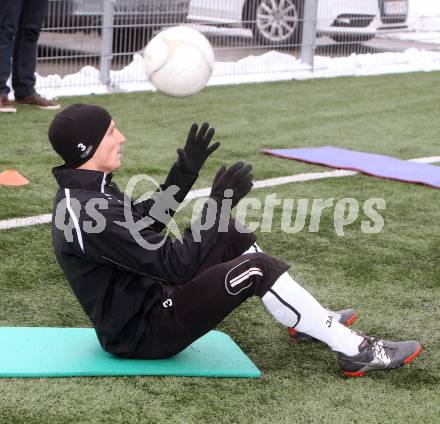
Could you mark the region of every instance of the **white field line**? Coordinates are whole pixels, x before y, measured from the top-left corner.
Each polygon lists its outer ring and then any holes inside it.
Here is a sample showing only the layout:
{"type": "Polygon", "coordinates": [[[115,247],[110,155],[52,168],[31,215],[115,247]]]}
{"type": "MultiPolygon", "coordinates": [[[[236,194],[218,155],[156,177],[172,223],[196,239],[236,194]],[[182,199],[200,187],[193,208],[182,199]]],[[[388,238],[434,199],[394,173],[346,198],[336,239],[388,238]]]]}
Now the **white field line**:
{"type": "Polygon", "coordinates": [[[31,226],[33,225],[50,223],[52,218],[52,214],[46,214],[42,215],[23,218],[9,219],[0,221],[0,230],[10,229],[14,228],[31,226]]]}
{"type": "MultiPolygon", "coordinates": [[[[322,179],[343,177],[357,175],[359,172],[346,170],[337,170],[332,171],[313,173],[305,173],[263,180],[254,182],[253,189],[272,187],[297,182],[309,181],[322,179]]],[[[0,230],[4,230],[50,223],[52,218],[52,214],[44,214],[38,216],[0,220],[0,230]]],[[[208,197],[210,192],[210,187],[190,191],[185,199],[185,203],[191,200],[204,197],[208,197]]],[[[410,161],[421,163],[431,163],[440,162],[440,156],[434,156],[410,159],[410,161]]]]}
{"type": "Polygon", "coordinates": [[[423,157],[419,158],[411,159],[409,161],[421,163],[425,163],[429,164],[432,163],[440,162],[440,156],[433,156],[431,157],[423,157]]]}

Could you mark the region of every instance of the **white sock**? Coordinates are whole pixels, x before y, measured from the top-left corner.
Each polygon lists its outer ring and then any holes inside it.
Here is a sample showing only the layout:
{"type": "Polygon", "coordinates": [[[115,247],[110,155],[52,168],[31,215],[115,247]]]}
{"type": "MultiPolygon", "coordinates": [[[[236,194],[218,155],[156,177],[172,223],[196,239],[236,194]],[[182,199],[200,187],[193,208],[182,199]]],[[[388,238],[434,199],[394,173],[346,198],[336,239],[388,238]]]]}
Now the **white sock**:
{"type": "Polygon", "coordinates": [[[323,307],[319,303],[315,298],[302,287],[285,271],[278,279],[271,288],[262,298],[264,304],[271,314],[281,323],[289,327],[295,327],[296,330],[307,334],[327,344],[332,350],[343,353],[349,356],[355,355],[359,353],[358,347],[363,340],[363,338],[340,323],[323,307]]]}
{"type": "MultiPolygon", "coordinates": [[[[277,280],[271,288],[262,298],[264,304],[271,314],[282,324],[289,327],[294,327],[299,331],[307,334],[325,343],[334,351],[341,352],[348,356],[352,356],[359,353],[358,347],[364,338],[343,325],[309,293],[302,287],[285,271],[277,280]]],[[[243,254],[261,251],[256,244],[243,254]]]]}

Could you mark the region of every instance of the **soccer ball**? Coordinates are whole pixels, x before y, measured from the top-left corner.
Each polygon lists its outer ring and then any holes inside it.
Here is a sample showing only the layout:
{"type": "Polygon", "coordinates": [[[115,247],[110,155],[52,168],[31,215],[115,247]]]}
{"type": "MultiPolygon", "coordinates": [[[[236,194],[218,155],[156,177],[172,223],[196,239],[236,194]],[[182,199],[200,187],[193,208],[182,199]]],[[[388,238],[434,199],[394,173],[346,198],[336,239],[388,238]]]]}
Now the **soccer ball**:
{"type": "Polygon", "coordinates": [[[189,96],[198,92],[205,87],[212,73],[215,61],[213,48],[205,36],[196,30],[188,27],[179,26],[166,29],[155,36],[144,49],[144,58],[146,74],[148,78],[157,89],[169,95],[182,97],[189,96]]]}

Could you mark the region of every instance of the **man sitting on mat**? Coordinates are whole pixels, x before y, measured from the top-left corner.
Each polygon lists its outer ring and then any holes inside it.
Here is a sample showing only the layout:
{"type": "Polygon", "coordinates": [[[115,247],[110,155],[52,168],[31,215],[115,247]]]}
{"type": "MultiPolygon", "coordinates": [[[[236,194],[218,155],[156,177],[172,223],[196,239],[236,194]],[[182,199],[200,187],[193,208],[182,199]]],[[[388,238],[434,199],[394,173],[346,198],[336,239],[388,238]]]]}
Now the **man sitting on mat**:
{"type": "Polygon", "coordinates": [[[409,362],[421,352],[423,346],[417,341],[391,342],[359,334],[345,327],[356,318],[354,310],[332,312],[323,307],[287,273],[290,266],[264,253],[257,247],[255,235],[230,217],[230,211],[252,188],[251,166],[238,162],[227,169],[222,166],[213,180],[211,192],[199,217],[185,232],[181,241],[159,234],[167,225],[151,211],[166,210],[169,219],[191,189],[206,159],[219,147],[219,143],[210,144],[215,131],[207,124],[191,126],[184,149],[178,149],[178,158],[171,168],[165,182],[151,198],[136,202],[120,192],[111,175],[121,166],[121,148],[125,139],[106,110],[95,105],[73,104],[55,116],[49,130],[50,143],[66,163],[52,170],[60,188],[55,198],[52,229],[54,249],[59,263],[80,303],[93,324],[102,347],[107,351],[125,358],[165,358],[176,354],[219,324],[223,319],[250,296],[259,296],[273,317],[291,330],[292,337],[301,338],[307,336],[324,342],[335,352],[342,371],[346,376],[360,376],[369,371],[396,368],[409,362]],[[99,226],[100,218],[105,218],[104,226],[99,226]],[[127,213],[134,220],[127,223],[127,213]]]}

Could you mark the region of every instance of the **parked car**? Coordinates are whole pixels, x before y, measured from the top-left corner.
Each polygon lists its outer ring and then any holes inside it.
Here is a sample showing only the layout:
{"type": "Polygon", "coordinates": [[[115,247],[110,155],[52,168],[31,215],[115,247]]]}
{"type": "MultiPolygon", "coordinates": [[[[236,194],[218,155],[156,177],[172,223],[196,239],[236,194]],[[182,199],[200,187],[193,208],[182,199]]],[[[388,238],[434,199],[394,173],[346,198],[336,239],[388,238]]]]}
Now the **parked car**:
{"type": "MultiPolygon", "coordinates": [[[[304,0],[191,0],[188,19],[193,22],[212,23],[228,26],[239,26],[251,29],[254,37],[259,43],[278,46],[300,42],[302,34],[304,10],[304,0]]],[[[406,24],[408,8],[408,0],[318,0],[317,23],[317,35],[327,35],[339,42],[361,42],[372,38],[380,32],[406,28],[406,24]]]]}
{"type": "MultiPolygon", "coordinates": [[[[151,37],[153,31],[164,25],[179,24],[185,21],[188,13],[190,0],[113,0],[113,50],[127,53],[136,51],[145,45],[151,37]]],[[[104,1],[110,0],[49,0],[45,24],[45,29],[69,31],[90,31],[95,30],[101,31],[103,19],[104,1]]]]}

